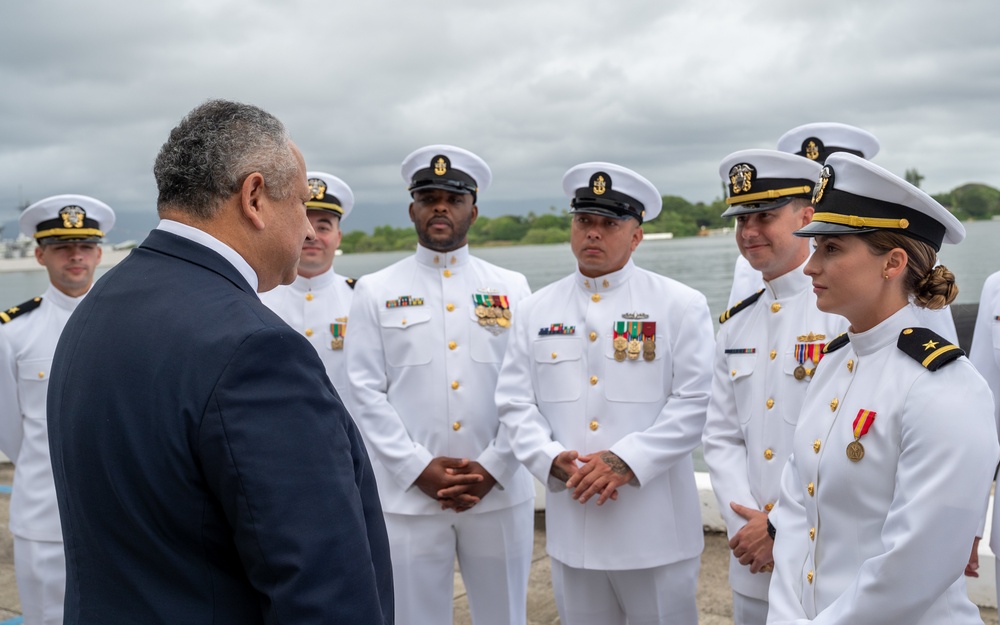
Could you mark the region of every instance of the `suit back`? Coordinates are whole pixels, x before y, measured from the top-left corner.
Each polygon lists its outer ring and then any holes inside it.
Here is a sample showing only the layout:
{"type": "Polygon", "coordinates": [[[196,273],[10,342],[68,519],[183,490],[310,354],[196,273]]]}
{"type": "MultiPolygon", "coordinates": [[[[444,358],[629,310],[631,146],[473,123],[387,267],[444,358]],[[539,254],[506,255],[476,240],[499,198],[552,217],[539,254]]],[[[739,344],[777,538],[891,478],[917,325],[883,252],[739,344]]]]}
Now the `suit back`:
{"type": "Polygon", "coordinates": [[[48,405],[53,466],[67,552],[66,623],[364,623],[392,623],[392,590],[387,541],[372,470],[359,435],[311,346],[262,304],[238,271],[213,250],[158,229],[139,248],[98,282],[66,326],[55,355],[48,405]]]}

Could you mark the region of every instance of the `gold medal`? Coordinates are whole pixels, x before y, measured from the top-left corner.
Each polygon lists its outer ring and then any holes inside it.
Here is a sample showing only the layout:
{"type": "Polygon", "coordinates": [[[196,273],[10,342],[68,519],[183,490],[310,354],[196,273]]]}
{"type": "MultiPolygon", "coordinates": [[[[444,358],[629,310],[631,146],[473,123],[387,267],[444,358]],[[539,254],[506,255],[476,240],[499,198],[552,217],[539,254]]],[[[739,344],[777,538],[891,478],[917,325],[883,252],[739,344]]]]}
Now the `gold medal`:
{"type": "Polygon", "coordinates": [[[475,313],[478,318],[484,318],[486,315],[486,309],[483,305],[478,305],[475,309],[475,313]]]}
{"type": "Polygon", "coordinates": [[[502,314],[503,317],[508,320],[508,321],[512,319],[512,312],[508,309],[503,309],[502,314]]]}
{"type": "Polygon", "coordinates": [[[479,317],[478,320],[478,324],[484,327],[488,325],[488,319],[484,317],[479,317]]]}
{"type": "Polygon", "coordinates": [[[494,318],[486,318],[485,320],[487,325],[489,326],[493,326],[497,325],[497,320],[494,318]]]}
{"type": "Polygon", "coordinates": [[[620,351],[624,352],[628,345],[628,340],[621,336],[619,336],[613,339],[613,346],[616,351],[620,351]]]}
{"type": "Polygon", "coordinates": [[[806,370],[802,365],[798,365],[793,371],[793,375],[796,380],[803,380],[806,376],[806,370]]]}
{"type": "Polygon", "coordinates": [[[500,317],[496,319],[496,323],[501,327],[505,328],[509,327],[510,323],[507,318],[504,317],[500,317]]]}
{"type": "Polygon", "coordinates": [[[637,339],[633,339],[628,342],[627,355],[629,360],[637,360],[641,351],[642,351],[641,342],[637,339]]]}
{"type": "Polygon", "coordinates": [[[614,353],[614,359],[618,362],[623,362],[626,358],[626,352],[623,350],[616,350],[614,353]]]}
{"type": "Polygon", "coordinates": [[[643,341],[643,352],[655,352],[655,340],[648,338],[643,341]]]}
{"type": "Polygon", "coordinates": [[[343,337],[339,337],[331,339],[331,350],[342,350],[344,345],[344,341],[343,337]]]}
{"type": "Polygon", "coordinates": [[[643,357],[645,361],[649,361],[650,362],[654,360],[655,358],[655,351],[644,351],[643,353],[643,357]]]}
{"type": "Polygon", "coordinates": [[[853,462],[859,462],[864,456],[865,451],[863,445],[857,440],[850,442],[847,448],[846,453],[848,458],[853,462]]]}

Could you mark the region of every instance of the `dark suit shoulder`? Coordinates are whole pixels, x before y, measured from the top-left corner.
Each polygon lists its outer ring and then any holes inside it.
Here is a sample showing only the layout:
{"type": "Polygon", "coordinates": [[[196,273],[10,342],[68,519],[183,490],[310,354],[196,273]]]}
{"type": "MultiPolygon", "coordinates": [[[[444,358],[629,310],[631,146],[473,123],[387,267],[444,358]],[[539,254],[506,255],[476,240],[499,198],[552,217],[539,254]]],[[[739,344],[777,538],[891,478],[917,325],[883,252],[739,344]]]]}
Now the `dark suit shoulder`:
{"type": "Polygon", "coordinates": [[[720,315],[719,320],[720,324],[724,323],[730,319],[734,315],[754,304],[764,292],[763,288],[752,295],[743,300],[738,302],[728,310],[720,315]]]}
{"type": "Polygon", "coordinates": [[[902,329],[897,342],[898,348],[930,371],[934,371],[952,362],[965,354],[963,350],[929,329],[920,327],[902,329]]]}
{"type": "Polygon", "coordinates": [[[39,296],[18,305],[9,308],[0,312],[0,324],[4,324],[22,315],[37,309],[41,304],[43,298],[39,296]]]}

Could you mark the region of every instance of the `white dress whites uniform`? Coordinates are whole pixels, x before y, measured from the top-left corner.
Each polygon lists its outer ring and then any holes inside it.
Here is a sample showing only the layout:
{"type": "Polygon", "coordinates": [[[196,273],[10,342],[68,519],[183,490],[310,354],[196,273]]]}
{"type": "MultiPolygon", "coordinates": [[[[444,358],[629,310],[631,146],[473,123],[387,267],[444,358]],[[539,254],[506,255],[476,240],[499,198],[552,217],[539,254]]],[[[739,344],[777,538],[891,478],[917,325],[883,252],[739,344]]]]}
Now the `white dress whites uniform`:
{"type": "Polygon", "coordinates": [[[512,454],[506,435],[499,423],[494,396],[499,368],[511,329],[520,325],[520,305],[530,292],[525,277],[470,256],[467,245],[446,254],[419,246],[416,254],[358,281],[351,313],[351,337],[347,347],[354,415],[369,444],[393,554],[397,623],[449,623],[452,617],[452,582],[456,553],[476,623],[523,623],[526,617],[526,594],[533,536],[533,480],[512,454]],[[442,511],[438,503],[413,485],[434,456],[464,457],[480,462],[498,483],[478,504],[466,512],[442,511]],[[510,325],[480,325],[477,309],[485,298],[501,302],[510,312],[510,325]]]}
{"type": "MultiPolygon", "coordinates": [[[[969,359],[985,379],[993,394],[995,405],[994,419],[1000,430],[1000,271],[988,277],[982,289],[969,359]]],[[[1000,554],[1000,513],[997,509],[997,501],[994,501],[990,546],[995,554],[1000,554]]],[[[1000,556],[996,560],[997,571],[1000,572],[1000,556]]],[[[997,575],[998,587],[1000,587],[1000,575],[997,575]]]]}
{"type": "Polygon", "coordinates": [[[325,366],[328,376],[344,401],[348,400],[347,388],[349,384],[344,353],[348,316],[354,293],[354,280],[338,274],[332,269],[312,278],[297,276],[292,284],[279,286],[270,291],[260,294],[261,300],[295,330],[304,335],[317,351],[325,366]]]}
{"type": "MultiPolygon", "coordinates": [[[[771,516],[777,529],[774,572],[770,586],[768,623],[869,623],[948,624],[982,623],[978,608],[969,600],[963,575],[973,541],[982,518],[1000,450],[997,441],[993,402],[988,386],[959,348],[919,324],[910,306],[906,305],[867,331],[847,334],[831,342],[810,386],[794,436],[792,454],[783,473],[780,500],[771,516]]],[[[889,172],[853,155],[835,154],[828,158],[813,196],[814,220],[796,234],[846,236],[883,230],[922,240],[939,250],[942,241],[957,243],[965,236],[961,223],[930,197],[889,172]]]]}
{"type": "MultiPolygon", "coordinates": [[[[515,454],[548,489],[546,500],[547,553],[552,557],[553,585],[563,624],[601,623],[697,623],[695,591],[704,535],[691,455],[700,440],[710,388],[713,330],[704,295],[678,282],[637,267],[630,258],[621,269],[595,279],[577,271],[537,292],[524,303],[506,353],[496,392],[502,422],[508,427],[515,454]],[[581,505],[561,481],[549,476],[554,458],[565,450],[575,450],[583,455],[609,449],[630,466],[636,481],[618,489],[618,498],[597,506],[595,499],[581,505]],[[614,345],[615,339],[627,337],[644,346],[629,357],[614,345]]],[[[660,194],[648,181],[630,170],[608,163],[588,163],[569,169],[562,183],[575,211],[622,218],[654,218],[660,209],[660,194]]]]}
{"type": "MultiPolygon", "coordinates": [[[[49,375],[57,342],[70,316],[85,296],[70,297],[50,284],[41,296],[0,312],[0,449],[14,462],[15,468],[9,515],[9,526],[14,538],[15,573],[25,625],[62,625],[66,579],[64,547],[49,450],[46,408],[49,375]]],[[[113,210],[99,200],[79,195],[61,195],[43,199],[24,210],[19,221],[22,234],[35,237],[42,244],[55,241],[97,242],[115,222],[113,210]]]]}
{"type": "MultiPolygon", "coordinates": [[[[810,277],[803,272],[805,262],[767,283],[741,254],[742,266],[757,275],[754,290],[744,292],[741,301],[720,316],[721,327],[717,336],[712,395],[703,436],[704,457],[710,471],[712,486],[731,539],[748,521],[731,509],[731,502],[759,511],[770,512],[777,501],[782,469],[791,451],[791,440],[806,391],[826,343],[846,330],[847,319],[818,311],[810,277]]],[[[727,186],[727,209],[722,216],[740,217],[782,209],[792,201],[811,200],[812,190],[822,168],[817,162],[780,151],[753,149],[734,152],[723,159],[718,172],[727,186]]],[[[767,595],[771,574],[765,571],[754,573],[731,553],[729,572],[736,625],[764,625],[767,617],[767,595]]],[[[803,253],[809,242],[794,238],[803,253]]],[[[792,239],[791,229],[783,235],[792,239]]]]}

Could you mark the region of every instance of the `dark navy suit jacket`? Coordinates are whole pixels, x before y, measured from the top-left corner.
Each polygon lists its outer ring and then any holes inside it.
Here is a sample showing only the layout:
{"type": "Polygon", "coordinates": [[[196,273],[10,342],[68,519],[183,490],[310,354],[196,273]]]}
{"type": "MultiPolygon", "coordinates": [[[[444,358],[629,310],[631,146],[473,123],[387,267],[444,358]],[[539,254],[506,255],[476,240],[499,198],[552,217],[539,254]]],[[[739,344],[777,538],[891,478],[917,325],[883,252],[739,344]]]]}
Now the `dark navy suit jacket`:
{"type": "Polygon", "coordinates": [[[50,446],[67,557],[66,624],[192,625],[315,624],[392,624],[393,594],[388,544],[373,473],[360,436],[311,345],[264,306],[238,271],[215,251],[176,235],[156,230],[130,256],[100,279],[65,327],[54,358],[48,404],[50,446]]]}

